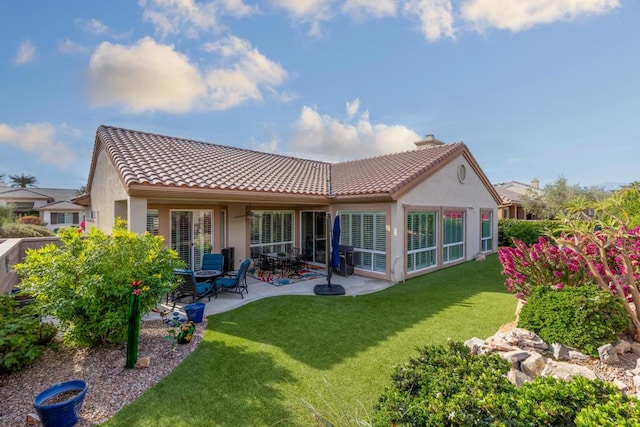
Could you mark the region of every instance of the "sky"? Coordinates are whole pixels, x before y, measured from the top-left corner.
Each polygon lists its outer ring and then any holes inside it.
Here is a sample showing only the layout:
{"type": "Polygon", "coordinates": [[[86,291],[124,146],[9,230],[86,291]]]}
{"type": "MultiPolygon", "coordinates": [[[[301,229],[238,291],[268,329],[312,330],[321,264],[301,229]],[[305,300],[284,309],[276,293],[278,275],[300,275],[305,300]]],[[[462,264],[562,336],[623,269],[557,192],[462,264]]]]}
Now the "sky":
{"type": "Polygon", "coordinates": [[[640,3],[636,0],[204,0],[69,0],[61,1],[19,0],[0,3],[0,175],[35,175],[41,188],[78,188],[87,182],[96,130],[101,124],[293,156],[335,162],[415,149],[414,142],[429,134],[444,142],[463,141],[492,183],[538,179],[543,187],[564,176],[572,185],[613,187],[640,180],[640,3]]]}

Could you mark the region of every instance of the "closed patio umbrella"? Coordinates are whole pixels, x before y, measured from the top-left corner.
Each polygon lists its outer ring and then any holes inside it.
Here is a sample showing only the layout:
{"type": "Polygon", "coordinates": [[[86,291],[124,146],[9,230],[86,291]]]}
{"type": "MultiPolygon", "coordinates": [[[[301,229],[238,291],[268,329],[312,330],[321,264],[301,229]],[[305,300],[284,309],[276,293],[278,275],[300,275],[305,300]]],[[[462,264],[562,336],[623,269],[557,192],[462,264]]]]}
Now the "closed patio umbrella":
{"type": "MultiPolygon", "coordinates": [[[[340,219],[337,214],[334,219],[331,240],[331,255],[327,263],[327,285],[316,285],[313,292],[317,295],[344,295],[345,291],[344,287],[338,284],[331,284],[331,280],[333,269],[339,267],[340,263],[339,247],[340,241],[340,235],[341,231],[340,226],[340,219]]],[[[330,214],[327,214],[327,229],[330,229],[331,219],[330,214]]]]}

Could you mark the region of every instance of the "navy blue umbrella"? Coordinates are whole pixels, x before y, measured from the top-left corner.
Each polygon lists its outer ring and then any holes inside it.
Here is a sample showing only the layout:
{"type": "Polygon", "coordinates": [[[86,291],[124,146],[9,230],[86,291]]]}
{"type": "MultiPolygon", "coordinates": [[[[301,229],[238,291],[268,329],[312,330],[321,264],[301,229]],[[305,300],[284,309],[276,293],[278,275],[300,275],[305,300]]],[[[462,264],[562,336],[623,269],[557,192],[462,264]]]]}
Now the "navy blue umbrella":
{"type": "Polygon", "coordinates": [[[332,268],[339,268],[340,264],[340,256],[339,252],[341,227],[340,226],[340,218],[337,214],[334,219],[333,230],[331,245],[332,250],[331,255],[331,259],[330,263],[332,268]]]}

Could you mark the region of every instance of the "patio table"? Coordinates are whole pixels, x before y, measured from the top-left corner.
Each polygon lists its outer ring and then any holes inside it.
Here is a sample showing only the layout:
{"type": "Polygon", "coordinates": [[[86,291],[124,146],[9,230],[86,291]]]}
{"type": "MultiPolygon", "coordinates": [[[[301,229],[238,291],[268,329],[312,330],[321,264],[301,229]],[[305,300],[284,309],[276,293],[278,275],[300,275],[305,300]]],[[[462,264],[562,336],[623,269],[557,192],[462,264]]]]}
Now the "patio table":
{"type": "Polygon", "coordinates": [[[194,272],[194,276],[195,276],[197,281],[202,281],[211,280],[212,282],[218,277],[222,275],[222,271],[218,270],[200,270],[194,272]]]}
{"type": "Polygon", "coordinates": [[[292,262],[298,260],[299,255],[288,253],[281,255],[277,252],[272,252],[264,254],[264,255],[274,260],[277,268],[279,267],[283,275],[287,275],[286,272],[290,276],[294,276],[299,275],[298,272],[291,268],[292,262]]]}

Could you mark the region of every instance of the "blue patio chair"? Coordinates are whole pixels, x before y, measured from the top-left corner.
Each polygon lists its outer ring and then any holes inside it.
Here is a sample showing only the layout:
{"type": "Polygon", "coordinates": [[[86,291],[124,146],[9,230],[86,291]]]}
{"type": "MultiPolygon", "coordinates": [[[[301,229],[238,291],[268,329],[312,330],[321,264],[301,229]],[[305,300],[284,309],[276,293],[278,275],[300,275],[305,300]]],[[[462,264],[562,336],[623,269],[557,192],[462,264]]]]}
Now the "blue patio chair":
{"type": "Polygon", "coordinates": [[[202,260],[201,270],[218,270],[224,273],[224,256],[220,253],[204,253],[202,260]]]}
{"type": "Polygon", "coordinates": [[[251,263],[251,259],[246,259],[241,264],[237,275],[233,277],[219,277],[214,281],[213,285],[215,289],[215,296],[217,297],[217,292],[231,292],[240,294],[244,299],[243,292],[248,292],[246,277],[247,271],[251,263]]]}
{"type": "Polygon", "coordinates": [[[197,282],[193,270],[179,269],[175,269],[174,274],[179,283],[178,287],[173,292],[171,296],[174,306],[177,301],[181,301],[186,298],[191,298],[192,302],[195,302],[206,296],[210,302],[211,295],[215,295],[215,288],[211,280],[206,280],[202,282],[197,282]]]}

